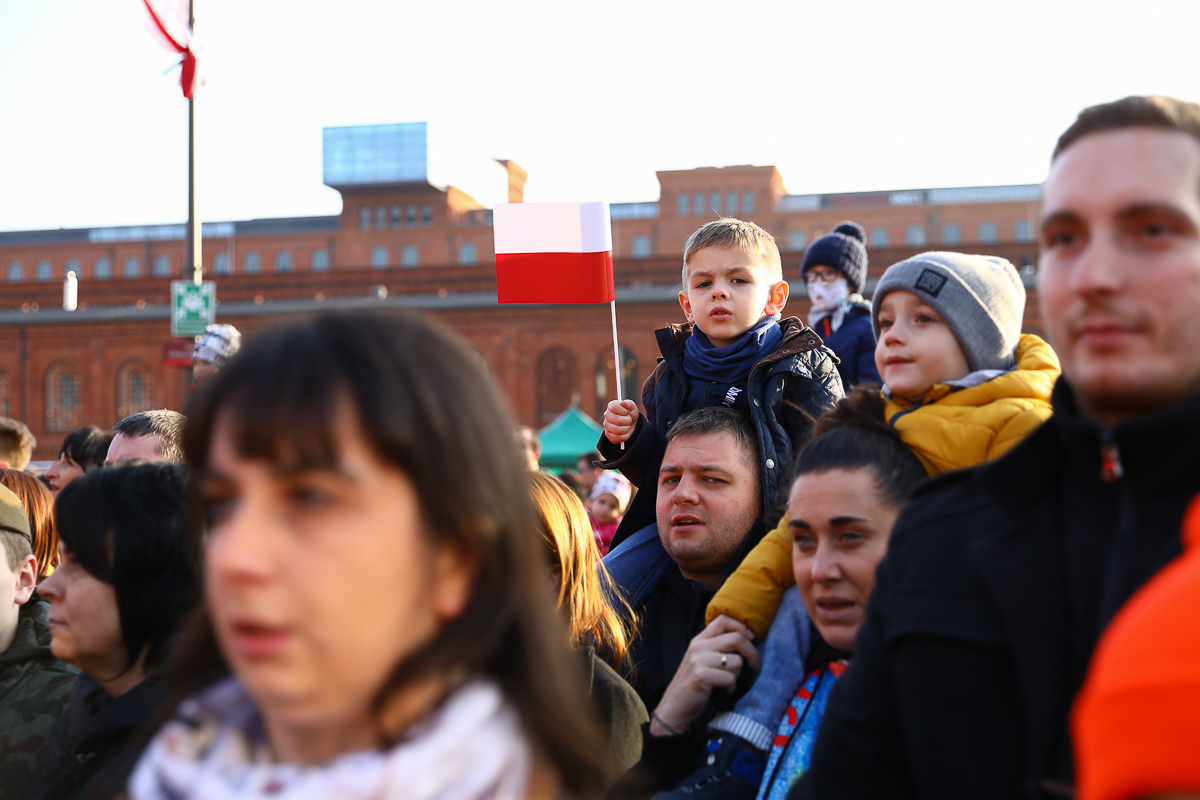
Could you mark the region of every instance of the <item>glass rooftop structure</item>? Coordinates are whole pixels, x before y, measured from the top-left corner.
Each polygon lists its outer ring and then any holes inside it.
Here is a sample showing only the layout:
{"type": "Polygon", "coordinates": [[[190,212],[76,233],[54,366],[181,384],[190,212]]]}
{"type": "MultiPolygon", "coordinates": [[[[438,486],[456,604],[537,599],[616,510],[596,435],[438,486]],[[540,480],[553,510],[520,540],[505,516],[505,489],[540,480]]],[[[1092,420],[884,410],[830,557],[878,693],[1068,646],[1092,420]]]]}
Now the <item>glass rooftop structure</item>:
{"type": "Polygon", "coordinates": [[[323,128],[323,182],[331,187],[427,181],[428,175],[427,127],[425,122],[323,128]]]}

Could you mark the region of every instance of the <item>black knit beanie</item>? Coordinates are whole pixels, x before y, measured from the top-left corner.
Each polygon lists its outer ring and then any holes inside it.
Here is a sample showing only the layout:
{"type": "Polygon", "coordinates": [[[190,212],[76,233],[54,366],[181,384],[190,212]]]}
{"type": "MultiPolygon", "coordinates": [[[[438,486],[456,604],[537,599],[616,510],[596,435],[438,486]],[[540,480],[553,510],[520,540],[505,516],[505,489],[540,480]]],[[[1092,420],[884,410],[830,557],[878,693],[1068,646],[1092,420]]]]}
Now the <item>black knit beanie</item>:
{"type": "Polygon", "coordinates": [[[844,274],[852,292],[861,293],[867,275],[868,259],[865,243],[866,239],[864,228],[850,220],[837,224],[832,232],[814,240],[807,250],[801,269],[801,278],[805,279],[808,270],[821,264],[837,270],[844,274]]]}

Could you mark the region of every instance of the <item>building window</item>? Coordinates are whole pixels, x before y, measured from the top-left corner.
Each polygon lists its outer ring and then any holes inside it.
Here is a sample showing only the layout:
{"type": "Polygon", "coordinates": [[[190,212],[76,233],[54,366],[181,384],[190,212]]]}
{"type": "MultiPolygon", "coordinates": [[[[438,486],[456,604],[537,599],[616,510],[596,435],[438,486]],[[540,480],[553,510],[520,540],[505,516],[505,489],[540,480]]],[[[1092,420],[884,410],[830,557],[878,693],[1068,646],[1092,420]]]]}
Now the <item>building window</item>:
{"type": "Polygon", "coordinates": [[[244,256],[243,265],[243,274],[257,274],[261,273],[261,259],[259,255],[256,251],[250,251],[244,256]]]}
{"type": "Polygon", "coordinates": [[[433,208],[427,204],[422,206],[421,211],[421,219],[422,227],[428,228],[432,226],[433,222],[433,208]]]}
{"type": "Polygon", "coordinates": [[[546,350],[538,358],[536,370],[536,408],[538,421],[544,423],[551,421],[570,405],[578,400],[576,385],[576,358],[568,349],[559,347],[546,350]]]}
{"type": "Polygon", "coordinates": [[[795,252],[804,250],[807,243],[807,234],[802,230],[792,230],[788,236],[788,249],[795,252]]]}
{"type": "Polygon", "coordinates": [[[168,256],[161,254],[154,258],[152,268],[154,277],[170,277],[170,261],[168,256]]]}
{"type": "Polygon", "coordinates": [[[677,198],[677,216],[684,217],[688,216],[690,204],[689,201],[689,196],[685,193],[680,193],[677,198]]]}
{"type": "Polygon", "coordinates": [[[1019,219],[1014,226],[1014,240],[1018,242],[1029,242],[1033,240],[1032,227],[1028,219],[1019,219]]]}
{"type": "Polygon", "coordinates": [[[702,217],[706,216],[705,203],[705,193],[695,193],[695,215],[698,217],[702,217]]]}
{"type": "Polygon", "coordinates": [[[631,254],[632,258],[646,258],[650,256],[651,252],[650,239],[644,235],[636,235],[632,241],[631,254]]]}
{"type": "Polygon", "coordinates": [[[736,192],[729,192],[726,196],[726,214],[730,216],[736,216],[738,212],[738,196],[736,192]]]}
{"type": "Polygon", "coordinates": [[[318,248],[313,251],[311,258],[311,267],[312,271],[317,271],[321,272],[330,270],[330,262],[328,250],[324,248],[318,248]]]}
{"type": "Polygon", "coordinates": [[[378,207],[375,211],[375,226],[376,230],[386,230],[387,226],[387,210],[383,207],[378,207]]]}
{"type": "MultiPolygon", "coordinates": [[[[595,391],[595,403],[594,407],[596,419],[602,419],[608,402],[617,398],[613,382],[615,375],[614,356],[611,345],[599,353],[596,360],[594,377],[595,391]]],[[[622,345],[620,349],[622,362],[622,396],[628,398],[637,394],[640,390],[638,362],[632,351],[622,345]]]]}
{"type": "Polygon", "coordinates": [[[977,238],[980,243],[993,243],[997,241],[997,228],[996,224],[990,221],[984,221],[979,224],[978,229],[978,234],[977,238]]]}
{"type": "Polygon", "coordinates": [[[406,268],[410,268],[419,266],[420,260],[419,249],[416,245],[410,244],[405,246],[402,250],[401,265],[406,268]]]}
{"type": "Polygon", "coordinates": [[[889,246],[890,242],[889,232],[887,228],[883,226],[874,226],[871,231],[870,247],[885,248],[889,246]]]}
{"type": "Polygon", "coordinates": [[[369,232],[371,223],[371,211],[369,207],[360,208],[359,217],[360,230],[369,232]]]}
{"type": "Polygon", "coordinates": [[[134,256],[128,256],[123,263],[123,277],[129,279],[134,279],[139,278],[141,274],[140,263],[139,259],[134,256]]]}
{"type": "Polygon", "coordinates": [[[81,265],[79,259],[71,258],[66,262],[64,275],[69,272],[74,272],[77,278],[82,275],[81,265]]]}
{"type": "Polygon", "coordinates": [[[751,191],[744,191],[742,197],[742,214],[749,215],[754,213],[755,204],[754,199],[754,193],[751,191]]]}
{"type": "Polygon", "coordinates": [[[371,250],[370,257],[370,267],[374,269],[387,269],[389,258],[387,248],[382,246],[377,246],[371,250]]]}
{"type": "Polygon", "coordinates": [[[398,205],[393,205],[390,210],[390,216],[391,226],[393,229],[400,228],[402,221],[402,208],[398,205]]]}
{"type": "Polygon", "coordinates": [[[712,213],[719,217],[721,216],[721,196],[720,192],[712,192],[709,199],[712,213]]]}
{"type": "Polygon", "coordinates": [[[947,223],[942,227],[941,240],[942,244],[955,245],[961,243],[961,232],[958,224],[952,223],[947,223]]]}
{"type": "Polygon", "coordinates": [[[274,271],[277,273],[290,273],[292,270],[292,258],[288,250],[280,250],[275,254],[274,261],[274,271]]]}
{"type": "Polygon", "coordinates": [[[134,361],[125,364],[119,369],[117,379],[117,407],[116,411],[117,419],[122,419],[129,415],[154,408],[152,375],[144,364],[138,361],[134,361]]]}
{"type": "Polygon", "coordinates": [[[909,246],[923,246],[925,243],[925,231],[922,225],[912,224],[906,229],[905,236],[905,244],[909,246]]]}
{"type": "Polygon", "coordinates": [[[24,277],[23,270],[23,266],[20,261],[13,260],[8,263],[6,271],[6,281],[9,283],[19,283],[23,281],[24,277]]]}
{"type": "Polygon", "coordinates": [[[81,388],[79,376],[70,368],[64,365],[54,365],[46,372],[45,430],[50,431],[71,431],[80,426],[81,406],[81,388]]]}
{"type": "Polygon", "coordinates": [[[106,280],[111,278],[111,263],[109,259],[103,257],[98,259],[94,262],[93,277],[98,280],[106,280]]]}
{"type": "Polygon", "coordinates": [[[47,282],[51,280],[52,276],[52,269],[49,261],[44,259],[38,261],[35,268],[35,280],[39,282],[47,282]]]}
{"type": "Polygon", "coordinates": [[[411,229],[417,227],[417,207],[414,205],[409,205],[406,209],[406,226],[411,229]]]}
{"type": "Polygon", "coordinates": [[[10,396],[11,392],[8,374],[4,371],[0,369],[0,416],[11,417],[11,401],[10,396]]]}
{"type": "Polygon", "coordinates": [[[460,265],[472,265],[476,264],[478,259],[476,246],[470,242],[465,242],[460,245],[459,252],[459,261],[460,265]]]}
{"type": "Polygon", "coordinates": [[[230,259],[226,253],[217,253],[213,259],[213,268],[216,275],[221,276],[230,274],[230,259]]]}

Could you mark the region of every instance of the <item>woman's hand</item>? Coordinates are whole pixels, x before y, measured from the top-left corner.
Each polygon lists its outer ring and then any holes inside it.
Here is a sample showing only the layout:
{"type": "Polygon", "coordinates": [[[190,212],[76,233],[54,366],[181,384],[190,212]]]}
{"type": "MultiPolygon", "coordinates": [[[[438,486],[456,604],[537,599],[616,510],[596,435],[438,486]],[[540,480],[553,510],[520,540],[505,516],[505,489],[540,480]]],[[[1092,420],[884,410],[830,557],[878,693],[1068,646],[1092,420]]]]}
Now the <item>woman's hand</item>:
{"type": "Polygon", "coordinates": [[[743,664],[748,664],[756,671],[760,665],[758,653],[752,642],[754,634],[746,625],[728,616],[720,615],[692,640],[677,671],[654,712],[650,726],[651,735],[667,736],[685,729],[702,713],[715,688],[733,689],[743,664]]]}

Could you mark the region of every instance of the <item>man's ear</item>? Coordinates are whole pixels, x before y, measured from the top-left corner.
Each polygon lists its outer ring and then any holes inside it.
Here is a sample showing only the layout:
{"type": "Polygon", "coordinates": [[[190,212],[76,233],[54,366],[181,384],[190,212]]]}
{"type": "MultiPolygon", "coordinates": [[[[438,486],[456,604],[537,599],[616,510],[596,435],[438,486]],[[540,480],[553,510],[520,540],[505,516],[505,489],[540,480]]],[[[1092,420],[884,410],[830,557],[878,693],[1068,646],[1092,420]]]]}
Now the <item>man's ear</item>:
{"type": "Polygon", "coordinates": [[[681,307],[685,314],[686,320],[691,323],[695,323],[693,316],[692,309],[688,295],[686,291],[680,291],[678,296],[681,307]]]}
{"type": "Polygon", "coordinates": [[[17,605],[22,605],[29,601],[37,582],[37,563],[33,554],[27,555],[17,571],[17,589],[15,598],[17,605]]]}
{"type": "Polygon", "coordinates": [[[786,280],[782,280],[771,287],[767,303],[764,309],[765,315],[772,316],[781,313],[787,302],[789,295],[790,287],[786,280]]]}

